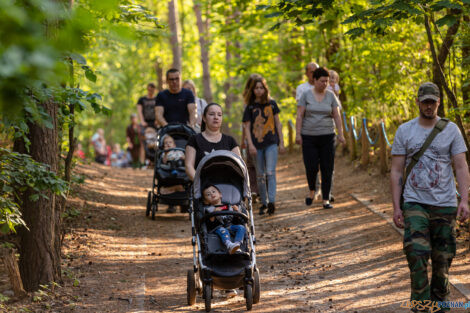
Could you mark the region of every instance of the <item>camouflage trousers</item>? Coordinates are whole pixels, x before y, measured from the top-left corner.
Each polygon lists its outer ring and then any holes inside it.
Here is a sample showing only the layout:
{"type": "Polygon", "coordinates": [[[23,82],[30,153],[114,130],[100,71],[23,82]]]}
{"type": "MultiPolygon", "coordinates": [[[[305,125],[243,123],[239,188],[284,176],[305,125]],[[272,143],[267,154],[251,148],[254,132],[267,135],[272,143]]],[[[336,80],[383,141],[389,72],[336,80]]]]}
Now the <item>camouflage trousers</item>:
{"type": "Polygon", "coordinates": [[[415,300],[422,301],[426,300],[437,301],[446,301],[450,292],[449,287],[448,273],[453,258],[456,252],[456,236],[455,231],[456,211],[456,207],[439,207],[415,203],[405,203],[403,207],[403,212],[405,224],[404,243],[404,249],[410,270],[411,286],[411,300],[415,300]],[[431,284],[429,284],[427,268],[430,256],[432,263],[432,273],[431,284]]]}

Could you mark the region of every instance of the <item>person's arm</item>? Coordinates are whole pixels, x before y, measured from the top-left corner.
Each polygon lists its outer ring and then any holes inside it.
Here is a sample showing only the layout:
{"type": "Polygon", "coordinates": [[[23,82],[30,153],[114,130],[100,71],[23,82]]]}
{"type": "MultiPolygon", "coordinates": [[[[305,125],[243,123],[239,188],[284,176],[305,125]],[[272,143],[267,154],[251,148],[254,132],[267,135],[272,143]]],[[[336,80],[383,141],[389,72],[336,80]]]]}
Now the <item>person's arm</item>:
{"type": "Polygon", "coordinates": [[[248,153],[249,151],[250,155],[255,156],[257,153],[256,147],[254,146],[251,135],[251,122],[249,121],[245,121],[247,122],[243,122],[243,127],[245,131],[246,136],[245,136],[247,143],[248,149],[248,153]]]}
{"type": "Polygon", "coordinates": [[[129,148],[131,149],[133,148],[133,144],[132,141],[129,136],[126,136],[126,140],[129,148]]]}
{"type": "Polygon", "coordinates": [[[232,152],[239,156],[241,156],[241,155],[240,151],[239,146],[234,147],[231,151],[232,152]]]}
{"type": "Polygon", "coordinates": [[[202,123],[202,118],[203,110],[202,106],[203,102],[202,100],[199,100],[199,102],[196,101],[196,122],[200,127],[202,123]]]}
{"type": "Polygon", "coordinates": [[[242,124],[242,131],[241,140],[241,144],[240,146],[242,150],[245,149],[246,149],[246,133],[245,128],[242,124]]]}
{"type": "Polygon", "coordinates": [[[461,196],[461,200],[458,206],[457,213],[457,217],[461,222],[465,222],[470,216],[468,204],[468,196],[470,185],[470,176],[465,153],[460,153],[453,156],[452,159],[454,166],[456,175],[456,179],[458,184],[458,191],[461,196]]]}
{"type": "Polygon", "coordinates": [[[285,152],[285,148],[284,144],[282,128],[282,124],[279,117],[279,114],[275,114],[274,117],[276,130],[279,138],[279,147],[280,153],[284,153],[285,152]]]}
{"type": "Polygon", "coordinates": [[[162,106],[156,106],[155,109],[156,120],[160,126],[164,127],[165,126],[168,124],[164,117],[164,107],[162,106]]]}
{"type": "Polygon", "coordinates": [[[188,111],[189,115],[189,126],[194,127],[196,124],[197,113],[196,109],[196,105],[193,101],[193,103],[188,103],[187,106],[188,111]]]}
{"type": "Polygon", "coordinates": [[[296,143],[300,144],[301,145],[302,143],[301,132],[304,115],[305,115],[306,107],[301,105],[298,105],[297,108],[296,127],[296,143]]]}
{"type": "Polygon", "coordinates": [[[346,141],[345,140],[343,132],[342,123],[339,107],[338,105],[337,107],[333,108],[332,113],[333,113],[333,117],[338,133],[338,140],[343,144],[345,144],[346,141]]]}
{"type": "Polygon", "coordinates": [[[392,155],[391,169],[390,178],[392,197],[393,209],[393,220],[396,226],[400,228],[404,228],[404,219],[400,204],[402,188],[404,188],[403,173],[404,172],[406,156],[404,155],[392,155]]]}
{"type": "Polygon", "coordinates": [[[143,109],[141,104],[137,104],[137,108],[138,114],[141,124],[145,127],[147,126],[147,124],[144,119],[143,113],[143,109]]]}
{"type": "Polygon", "coordinates": [[[191,181],[193,181],[196,172],[195,167],[195,163],[196,151],[194,147],[188,145],[186,146],[185,155],[185,165],[186,173],[191,181]]]}

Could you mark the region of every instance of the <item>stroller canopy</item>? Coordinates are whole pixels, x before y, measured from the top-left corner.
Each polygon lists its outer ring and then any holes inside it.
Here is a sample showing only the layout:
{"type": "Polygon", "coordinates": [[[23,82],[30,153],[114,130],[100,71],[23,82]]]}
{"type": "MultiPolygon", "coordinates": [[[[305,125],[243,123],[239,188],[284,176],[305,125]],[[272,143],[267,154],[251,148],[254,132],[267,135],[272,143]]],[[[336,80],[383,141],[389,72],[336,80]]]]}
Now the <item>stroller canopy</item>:
{"type": "MultiPolygon", "coordinates": [[[[202,189],[209,184],[216,185],[219,187],[228,185],[233,186],[241,193],[243,197],[251,197],[248,173],[246,166],[242,158],[230,151],[226,150],[218,150],[210,153],[201,160],[197,167],[193,183],[194,198],[198,199],[202,197],[202,189]]],[[[235,203],[241,201],[233,199],[241,196],[239,195],[229,195],[223,187],[221,190],[223,197],[226,202],[235,203]]]]}
{"type": "Polygon", "coordinates": [[[158,146],[163,148],[163,142],[165,135],[170,135],[175,141],[176,146],[179,148],[185,148],[187,142],[191,136],[196,134],[194,130],[190,127],[184,124],[176,123],[171,123],[158,130],[158,146]]]}

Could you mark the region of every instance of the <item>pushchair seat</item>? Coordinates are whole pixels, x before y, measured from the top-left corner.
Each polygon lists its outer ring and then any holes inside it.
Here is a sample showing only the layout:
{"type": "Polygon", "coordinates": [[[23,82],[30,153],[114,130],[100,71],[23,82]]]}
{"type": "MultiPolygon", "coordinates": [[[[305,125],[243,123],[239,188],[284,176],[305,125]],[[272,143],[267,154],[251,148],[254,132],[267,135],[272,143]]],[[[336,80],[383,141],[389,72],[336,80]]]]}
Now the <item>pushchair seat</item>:
{"type": "Polygon", "coordinates": [[[230,204],[233,205],[241,203],[241,195],[240,190],[235,187],[235,186],[229,184],[219,183],[221,184],[216,184],[214,185],[218,188],[222,195],[222,202],[226,204],[230,204]]]}

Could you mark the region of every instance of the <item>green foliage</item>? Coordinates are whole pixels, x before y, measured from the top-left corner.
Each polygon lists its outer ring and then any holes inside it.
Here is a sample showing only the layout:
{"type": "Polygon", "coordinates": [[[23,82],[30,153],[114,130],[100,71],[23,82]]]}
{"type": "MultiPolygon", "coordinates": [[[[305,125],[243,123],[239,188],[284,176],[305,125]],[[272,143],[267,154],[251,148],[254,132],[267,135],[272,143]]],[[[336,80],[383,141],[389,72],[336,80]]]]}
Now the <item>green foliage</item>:
{"type": "Polygon", "coordinates": [[[0,148],[0,232],[7,233],[11,231],[15,232],[15,227],[22,225],[27,226],[22,219],[19,208],[21,204],[20,195],[22,192],[29,188],[29,200],[36,201],[42,198],[47,198],[45,191],[50,191],[59,196],[64,196],[68,187],[66,183],[44,165],[32,160],[30,156],[13,152],[7,149],[0,148]]]}

